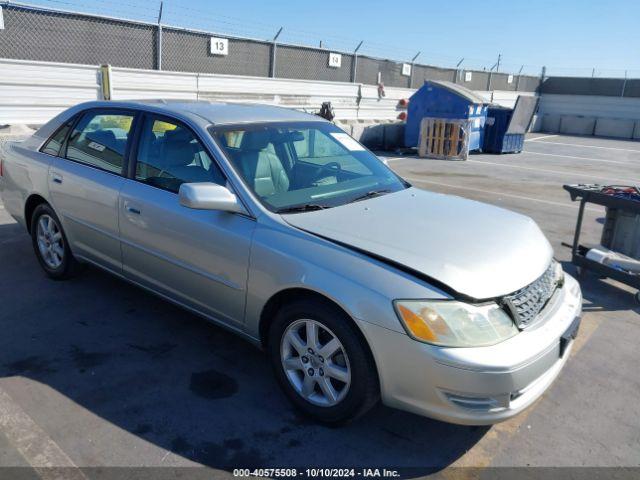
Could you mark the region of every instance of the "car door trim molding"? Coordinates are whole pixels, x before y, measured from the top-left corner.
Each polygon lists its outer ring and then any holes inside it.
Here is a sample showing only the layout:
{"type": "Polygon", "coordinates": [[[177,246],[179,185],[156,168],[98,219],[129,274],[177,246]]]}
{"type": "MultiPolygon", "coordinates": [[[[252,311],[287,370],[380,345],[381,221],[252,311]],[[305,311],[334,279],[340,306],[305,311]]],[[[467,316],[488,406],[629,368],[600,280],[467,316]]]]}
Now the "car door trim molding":
{"type": "Polygon", "coordinates": [[[118,241],[121,241],[120,237],[86,222],[81,220],[74,216],[66,214],[60,215],[66,220],[70,220],[85,227],[118,241]]]}
{"type": "MultiPolygon", "coordinates": [[[[121,242],[126,245],[139,250],[176,266],[184,269],[208,279],[216,282],[238,291],[242,291],[246,290],[242,286],[227,280],[220,276],[208,273],[203,270],[197,268],[183,262],[178,261],[157,251],[140,246],[140,245],[120,237],[121,242]]],[[[128,268],[123,259],[123,265],[125,269],[128,268]]]]}

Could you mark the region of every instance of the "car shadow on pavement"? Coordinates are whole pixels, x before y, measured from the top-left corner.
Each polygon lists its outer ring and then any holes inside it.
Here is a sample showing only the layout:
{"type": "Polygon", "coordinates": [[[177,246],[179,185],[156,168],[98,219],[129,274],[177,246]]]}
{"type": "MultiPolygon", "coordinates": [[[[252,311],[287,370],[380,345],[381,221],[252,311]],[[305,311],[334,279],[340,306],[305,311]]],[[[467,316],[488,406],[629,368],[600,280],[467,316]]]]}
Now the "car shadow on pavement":
{"type": "MultiPolygon", "coordinates": [[[[97,458],[100,464],[117,463],[147,442],[197,463],[228,471],[235,467],[331,466],[409,468],[418,475],[449,466],[482,438],[489,428],[451,425],[380,406],[366,416],[346,426],[331,428],[310,422],[295,412],[279,389],[263,353],[240,338],[131,285],[91,267],[76,278],[66,282],[48,280],[40,270],[25,233],[18,234],[14,225],[0,225],[0,265],[0,291],[13,293],[4,297],[0,318],[0,378],[17,377],[10,385],[20,390],[20,376],[53,388],[64,397],[28,402],[22,408],[36,418],[48,418],[47,431],[80,466],[97,458]],[[96,434],[95,419],[87,420],[83,409],[119,428],[110,437],[96,434]]],[[[159,465],[165,459],[161,456],[139,457],[139,465],[159,465]]]]}

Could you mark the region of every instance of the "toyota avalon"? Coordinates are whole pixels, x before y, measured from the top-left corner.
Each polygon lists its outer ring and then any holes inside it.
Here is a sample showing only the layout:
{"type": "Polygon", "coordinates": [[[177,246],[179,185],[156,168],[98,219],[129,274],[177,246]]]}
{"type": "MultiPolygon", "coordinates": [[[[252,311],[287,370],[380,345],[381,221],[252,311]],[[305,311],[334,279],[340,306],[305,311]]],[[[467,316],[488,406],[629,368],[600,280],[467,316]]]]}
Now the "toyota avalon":
{"type": "Polygon", "coordinates": [[[340,128],[318,117],[293,110],[268,106],[176,101],[89,102],[64,111],[23,142],[9,143],[0,154],[0,189],[5,208],[30,233],[35,254],[44,272],[55,281],[72,277],[81,264],[92,264],[247,338],[265,350],[284,393],[299,410],[322,422],[340,422],[360,416],[377,402],[441,420],[465,424],[492,424],[520,413],[544,393],[567,361],[579,324],[582,300],[578,282],[564,273],[543,233],[530,218],[495,206],[414,188],[340,128]]]}

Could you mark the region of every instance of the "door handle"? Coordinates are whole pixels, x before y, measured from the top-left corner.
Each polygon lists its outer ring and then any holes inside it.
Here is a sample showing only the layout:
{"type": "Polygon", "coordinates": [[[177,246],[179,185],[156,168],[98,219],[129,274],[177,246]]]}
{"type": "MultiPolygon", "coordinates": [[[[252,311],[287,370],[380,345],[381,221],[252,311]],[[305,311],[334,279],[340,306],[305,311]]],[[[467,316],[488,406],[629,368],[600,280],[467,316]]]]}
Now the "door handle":
{"type": "Polygon", "coordinates": [[[124,206],[127,212],[138,215],[142,214],[141,213],[141,211],[137,208],[127,201],[125,201],[124,204],[124,206]]]}
{"type": "Polygon", "coordinates": [[[61,185],[63,180],[61,175],[56,173],[52,173],[51,176],[53,182],[61,185]]]}

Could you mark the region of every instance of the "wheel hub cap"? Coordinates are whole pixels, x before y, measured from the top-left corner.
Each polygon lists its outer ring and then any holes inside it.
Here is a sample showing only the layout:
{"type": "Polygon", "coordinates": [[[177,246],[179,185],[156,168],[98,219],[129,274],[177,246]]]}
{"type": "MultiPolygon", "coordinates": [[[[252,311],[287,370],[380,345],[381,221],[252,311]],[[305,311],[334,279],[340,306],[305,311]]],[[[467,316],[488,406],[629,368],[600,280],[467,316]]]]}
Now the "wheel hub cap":
{"type": "Polygon", "coordinates": [[[38,248],[40,255],[47,266],[53,269],[59,268],[62,264],[64,260],[64,244],[61,230],[56,221],[51,216],[44,214],[38,219],[36,235],[38,248]]]}
{"type": "Polygon", "coordinates": [[[282,366],[289,381],[297,393],[312,404],[328,407],[338,404],[346,395],[349,389],[351,381],[351,370],[347,354],[345,349],[335,334],[327,327],[320,322],[308,319],[303,319],[294,322],[288,327],[283,336],[281,344],[281,358],[282,366]]]}

